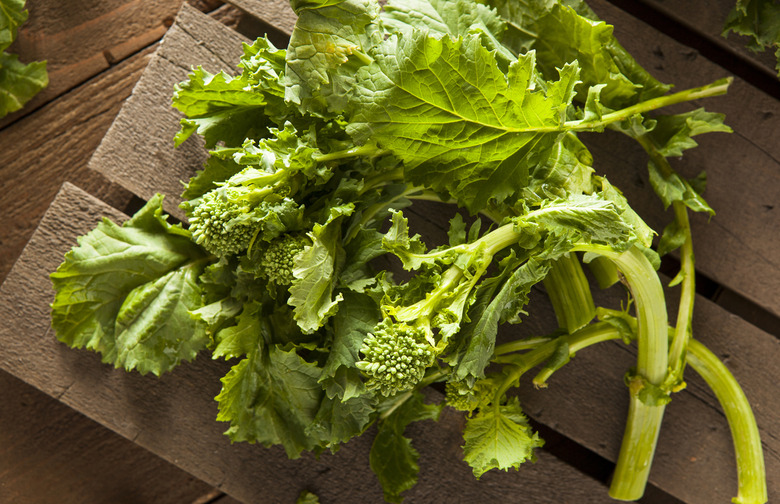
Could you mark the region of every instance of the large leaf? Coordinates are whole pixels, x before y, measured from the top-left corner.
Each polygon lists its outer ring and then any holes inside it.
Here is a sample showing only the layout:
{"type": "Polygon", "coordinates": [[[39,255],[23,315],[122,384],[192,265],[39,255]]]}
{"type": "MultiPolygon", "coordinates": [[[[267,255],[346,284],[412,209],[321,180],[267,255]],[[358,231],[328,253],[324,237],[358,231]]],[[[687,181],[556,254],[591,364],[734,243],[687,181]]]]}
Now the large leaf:
{"type": "Polygon", "coordinates": [[[121,227],[106,219],[91,232],[79,239],[79,245],[65,255],[65,260],[51,276],[56,293],[52,308],[52,323],[59,339],[73,347],[83,347],[103,353],[103,360],[126,368],[159,374],[172,368],[182,360],[189,360],[206,344],[205,325],[188,314],[202,306],[201,293],[196,280],[208,260],[203,251],[192,242],[186,229],[168,224],[162,213],[162,196],[156,195],[131,219],[121,227]]]}
{"type": "Polygon", "coordinates": [[[457,40],[448,36],[436,37],[419,31],[390,38],[374,51],[375,62],[359,70],[350,129],[359,143],[371,137],[405,162],[407,177],[411,182],[451,194],[472,212],[482,209],[490,200],[502,201],[514,195],[526,185],[530,169],[547,156],[551,148],[564,130],[565,112],[573,97],[578,75],[577,65],[567,65],[561,71],[560,80],[549,84],[547,91],[530,91],[536,78],[533,52],[511,64],[506,76],[498,66],[495,55],[483,46],[476,35],[457,40]]]}

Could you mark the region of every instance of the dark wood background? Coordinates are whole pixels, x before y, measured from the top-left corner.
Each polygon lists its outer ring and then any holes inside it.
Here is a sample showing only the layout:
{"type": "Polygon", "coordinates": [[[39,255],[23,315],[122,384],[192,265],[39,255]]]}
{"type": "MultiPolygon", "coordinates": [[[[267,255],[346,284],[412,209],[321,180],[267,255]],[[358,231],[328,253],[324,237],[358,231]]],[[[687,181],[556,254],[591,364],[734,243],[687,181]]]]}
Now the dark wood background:
{"type": "MultiPolygon", "coordinates": [[[[267,32],[281,44],[295,20],[283,0],[236,0],[229,6],[215,0],[191,0],[175,22],[181,0],[29,0],[30,18],[12,49],[25,60],[48,59],[51,85],[23,110],[0,121],[0,283],[0,352],[0,502],[28,503],[63,502],[130,503],[161,502],[290,502],[303,487],[317,490],[326,502],[375,502],[380,495],[364,460],[367,444],[353,444],[333,458],[287,462],[278,451],[226,444],[214,419],[215,378],[225,370],[217,363],[199,362],[158,383],[105,369],[94,355],[62,350],[48,331],[45,274],[100,213],[120,218],[161,187],[170,194],[168,208],[174,212],[179,180],[197,168],[203,154],[195,142],[174,153],[168,141],[178,119],[168,105],[171,83],[182,79],[191,64],[208,62],[214,71],[234,67],[238,40],[267,32]],[[159,419],[137,418],[161,408],[176,409],[163,426],[159,419]],[[166,50],[157,54],[159,40],[168,32],[166,50]],[[162,167],[168,175],[162,180],[156,175],[162,167]]],[[[694,218],[699,292],[696,334],[726,360],[752,399],[764,438],[771,495],[778,496],[780,407],[778,392],[780,316],[780,84],[773,72],[771,57],[746,52],[739,37],[720,38],[720,23],[732,1],[597,0],[590,3],[615,29],[620,40],[651,72],[682,89],[729,75],[738,77],[728,96],[705,103],[708,108],[726,113],[735,134],[707,138],[677,166],[690,177],[705,167],[711,179],[706,197],[719,214],[713,219],[694,218]]],[[[581,355],[555,378],[547,392],[522,389],[523,404],[548,442],[539,463],[519,473],[488,474],[476,485],[462,466],[436,459],[457,460],[461,417],[449,412],[438,426],[423,426],[418,434],[426,437],[420,487],[411,493],[409,502],[436,502],[447,494],[453,502],[497,502],[510,493],[526,495],[522,502],[607,502],[604,489],[622,429],[624,390],[618,380],[632,359],[624,347],[615,345],[604,352],[581,355]],[[434,481],[466,483],[444,491],[434,481]],[[600,397],[593,403],[583,399],[596,391],[600,397]]],[[[711,394],[693,377],[688,390],[670,408],[645,503],[728,502],[735,489],[733,457],[724,420],[711,394]]],[[[642,153],[612,135],[587,138],[596,158],[609,165],[608,175],[657,230],[670,218],[648,192],[642,153]]],[[[549,315],[523,326],[523,331],[543,330],[549,315]]],[[[673,259],[665,264],[667,273],[674,269],[673,259]]]]}

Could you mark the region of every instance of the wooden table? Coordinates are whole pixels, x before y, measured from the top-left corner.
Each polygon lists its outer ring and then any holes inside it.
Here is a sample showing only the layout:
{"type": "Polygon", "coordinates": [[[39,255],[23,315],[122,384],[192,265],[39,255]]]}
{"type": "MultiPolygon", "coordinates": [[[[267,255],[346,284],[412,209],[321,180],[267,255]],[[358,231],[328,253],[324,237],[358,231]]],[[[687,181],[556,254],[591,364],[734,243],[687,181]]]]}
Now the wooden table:
{"type": "MultiPolygon", "coordinates": [[[[157,190],[168,194],[167,210],[177,213],[178,182],[199,167],[205,155],[195,141],[174,152],[170,141],[179,119],[169,105],[171,85],[183,79],[192,63],[213,71],[234,69],[242,39],[267,31],[280,44],[296,19],[281,0],[235,0],[239,9],[214,2],[189,2],[179,13],[180,0],[107,2],[30,2],[31,17],[14,50],[27,59],[49,57],[52,85],[24,110],[0,122],[0,179],[5,190],[0,198],[0,248],[0,318],[0,391],[0,501],[5,502],[226,502],[292,502],[302,489],[316,490],[324,502],[380,502],[381,493],[367,466],[368,438],[353,441],[335,455],[288,461],[280,449],[229,444],[216,421],[215,397],[225,365],[200,358],[159,380],[109,369],[93,354],[69,350],[56,343],[50,331],[47,305],[52,295],[46,275],[60,262],[63,253],[104,214],[119,220],[157,190]],[[156,174],[163,170],[169,175],[161,183],[156,174]],[[61,50],[71,41],[77,50],[61,50]]],[[[660,80],[673,82],[682,90],[734,73],[738,76],[727,97],[707,101],[707,108],[726,113],[733,135],[709,135],[675,167],[690,177],[706,167],[710,182],[706,197],[719,214],[710,222],[697,215],[693,219],[699,281],[695,334],[727,362],[751,399],[764,440],[771,499],[780,496],[780,399],[776,396],[780,373],[780,318],[780,81],[770,80],[767,60],[742,53],[737,42],[718,39],[716,20],[728,10],[730,2],[631,2],[598,0],[590,3],[600,16],[615,26],[618,39],[660,80]],[[698,6],[709,16],[692,16],[698,6]]],[[[488,473],[477,483],[458,458],[462,417],[449,409],[438,424],[415,425],[421,459],[421,483],[409,493],[409,502],[496,502],[511,495],[520,502],[607,502],[605,484],[619,445],[627,398],[620,378],[633,359],[626,347],[616,344],[594,354],[583,353],[556,375],[548,390],[520,389],[524,407],[548,441],[538,463],[515,473],[488,473]]],[[[689,387],[669,406],[645,502],[726,503],[735,492],[736,480],[729,430],[713,396],[695,376],[687,376],[689,387]]],[[[660,230],[669,217],[647,188],[643,154],[615,134],[585,139],[608,175],[653,227],[660,230]]],[[[550,312],[521,325],[521,332],[543,331],[554,318],[550,312]]]]}

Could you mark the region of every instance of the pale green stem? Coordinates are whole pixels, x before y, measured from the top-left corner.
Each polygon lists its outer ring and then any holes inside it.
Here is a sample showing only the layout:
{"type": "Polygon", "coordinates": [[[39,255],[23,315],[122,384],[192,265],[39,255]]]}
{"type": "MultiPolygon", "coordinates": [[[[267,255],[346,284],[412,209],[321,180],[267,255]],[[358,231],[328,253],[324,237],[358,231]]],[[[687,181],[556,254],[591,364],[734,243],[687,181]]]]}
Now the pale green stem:
{"type": "Polygon", "coordinates": [[[554,310],[559,326],[571,333],[592,321],[596,314],[595,304],[591,293],[589,284],[578,258],[574,253],[565,255],[553,262],[550,272],[546,275],[543,281],[546,290],[554,310]]]}
{"type": "Polygon", "coordinates": [[[564,124],[565,128],[572,131],[591,130],[605,127],[609,124],[627,119],[635,115],[644,113],[664,107],[697,99],[725,94],[734,78],[728,77],[703,86],[682,91],[669,95],[662,96],[641,102],[635,105],[603,115],[600,119],[584,121],[585,120],[569,121],[564,124]]]}
{"type": "Polygon", "coordinates": [[[758,426],[748,400],[735,378],[724,364],[708,349],[697,340],[691,339],[688,346],[687,359],[689,364],[705,381],[714,392],[723,409],[731,431],[735,451],[738,475],[738,495],[731,501],[737,504],[765,504],[768,499],[764,459],[758,426]]]}
{"type": "MultiPolygon", "coordinates": [[[[607,247],[595,245],[586,245],[576,248],[582,251],[595,253],[613,260],[623,274],[631,291],[637,314],[637,359],[636,374],[654,385],[660,386],[667,376],[668,358],[668,323],[664,293],[658,276],[649,261],[636,246],[623,253],[617,253],[607,247]]],[[[633,391],[630,400],[626,427],[609,494],[617,500],[636,500],[643,496],[656,446],[665,405],[643,403],[633,391]]]]}

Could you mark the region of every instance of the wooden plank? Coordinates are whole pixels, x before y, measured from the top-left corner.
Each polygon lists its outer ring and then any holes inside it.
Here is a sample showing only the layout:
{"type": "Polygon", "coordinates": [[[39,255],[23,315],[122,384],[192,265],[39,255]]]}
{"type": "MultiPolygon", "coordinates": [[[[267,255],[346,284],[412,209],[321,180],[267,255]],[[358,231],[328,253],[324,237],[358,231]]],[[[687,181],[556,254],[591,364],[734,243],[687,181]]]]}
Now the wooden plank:
{"type": "Polygon", "coordinates": [[[64,504],[126,502],[153,502],[163,504],[179,504],[185,502],[208,502],[222,494],[171,464],[166,462],[32,387],[0,370],[0,448],[0,480],[2,484],[2,502],[8,504],[28,504],[53,503],[64,504]]]}
{"type": "MultiPolygon", "coordinates": [[[[6,321],[0,328],[0,367],[220,489],[243,502],[292,502],[303,488],[319,494],[323,503],[381,502],[382,493],[367,464],[371,434],[349,442],[335,455],[324,454],[318,459],[308,454],[297,460],[288,460],[280,447],[268,449],[244,443],[232,445],[222,433],[225,427],[217,422],[215,397],[220,387],[219,379],[228,369],[226,363],[200,358],[159,379],[114,369],[100,363],[97,354],[72,350],[57,342],[49,329],[49,307],[52,295],[48,274],[61,262],[63,254],[75,244],[76,237],[92,228],[102,214],[120,218],[117,211],[66,183],[0,291],[0,319],[6,321]]],[[[414,425],[408,430],[422,456],[420,482],[408,495],[410,502],[450,501],[455,502],[499,501],[510,496],[522,496],[517,502],[542,503],[577,502],[586,503],[608,502],[605,487],[542,451],[538,462],[517,472],[486,474],[479,483],[459,457],[463,416],[449,409],[437,425],[427,422],[414,425]]]]}
{"type": "Polygon", "coordinates": [[[268,22],[272,20],[273,22],[269,24],[277,29],[286,33],[291,32],[297,20],[297,16],[292,10],[287,0],[227,0],[232,4],[258,19],[268,22]]]}
{"type": "MultiPolygon", "coordinates": [[[[734,130],[733,134],[713,134],[697,137],[698,146],[672,165],[686,176],[691,177],[706,169],[708,186],[704,196],[718,214],[710,220],[705,215],[695,215],[692,220],[697,269],[719,283],[727,286],[775,315],[780,316],[780,175],[780,143],[776,134],[780,129],[780,103],[740,79],[736,79],[727,96],[694,103],[679,110],[703,106],[710,110],[726,114],[726,121],[734,130]]],[[[615,26],[615,34],[638,61],[663,81],[674,82],[678,90],[693,87],[727,76],[723,69],[603,0],[589,2],[602,19],[615,26]]],[[[593,149],[597,171],[606,173],[609,179],[625,192],[632,206],[659,232],[671,218],[671,212],[665,212],[651,190],[646,173],[646,155],[631,142],[615,134],[583,136],[586,143],[593,149]]]]}
{"type": "Polygon", "coordinates": [[[729,14],[736,4],[736,0],[688,0],[683,2],[672,0],[643,0],[665,15],[707,38],[713,44],[724,48],[724,53],[728,53],[733,57],[741,57],[753,62],[767,73],[776,77],[778,72],[775,67],[777,62],[772,49],[761,52],[753,52],[746,47],[752,38],[731,33],[726,37],[722,36],[724,25],[729,14]]]}
{"type": "Polygon", "coordinates": [[[46,60],[49,73],[49,86],[33,99],[23,110],[0,123],[1,127],[89,79],[110,66],[160,39],[165,33],[183,0],[106,0],[86,3],[79,0],[28,1],[29,18],[19,31],[18,39],[9,50],[18,54],[23,61],[46,60]]]}
{"type": "Polygon", "coordinates": [[[128,191],[87,169],[87,162],[107,131],[149,61],[154,48],[148,48],[48,104],[33,114],[0,131],[0,178],[3,188],[14,188],[0,192],[0,213],[3,217],[3,224],[0,228],[0,280],[7,274],[64,180],[69,180],[90,191],[98,193],[113,205],[123,209],[132,196],[128,191]]]}
{"type": "Polygon", "coordinates": [[[215,73],[221,70],[234,71],[242,52],[241,43],[248,40],[184,3],[180,13],[127,103],[122,109],[89,163],[89,167],[113,181],[119,181],[132,192],[146,199],[158,192],[166,194],[166,210],[180,219],[184,217],[178,206],[182,180],[186,180],[205,162],[206,154],[202,142],[195,138],[187,141],[179,149],[174,149],[173,138],[179,127],[180,114],[169,105],[174,85],[184,80],[192,67],[199,65],[208,71],[215,73]]]}

